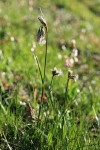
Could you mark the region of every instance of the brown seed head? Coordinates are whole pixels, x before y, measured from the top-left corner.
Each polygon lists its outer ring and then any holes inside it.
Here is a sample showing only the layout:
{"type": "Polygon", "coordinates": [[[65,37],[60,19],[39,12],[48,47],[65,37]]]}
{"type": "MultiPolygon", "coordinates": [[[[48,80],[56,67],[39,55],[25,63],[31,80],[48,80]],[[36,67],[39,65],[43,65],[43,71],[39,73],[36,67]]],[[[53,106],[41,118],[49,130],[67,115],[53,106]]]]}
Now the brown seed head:
{"type": "Polygon", "coordinates": [[[61,75],[62,73],[62,71],[61,70],[57,70],[56,66],[52,71],[52,75],[54,76],[57,75],[61,75]]]}
{"type": "Polygon", "coordinates": [[[72,70],[69,69],[68,72],[68,79],[73,79],[71,80],[77,81],[78,77],[78,75],[74,75],[72,70]]]}
{"type": "Polygon", "coordinates": [[[38,29],[37,38],[37,42],[42,45],[45,44],[45,32],[43,28],[43,26],[38,29]]]}

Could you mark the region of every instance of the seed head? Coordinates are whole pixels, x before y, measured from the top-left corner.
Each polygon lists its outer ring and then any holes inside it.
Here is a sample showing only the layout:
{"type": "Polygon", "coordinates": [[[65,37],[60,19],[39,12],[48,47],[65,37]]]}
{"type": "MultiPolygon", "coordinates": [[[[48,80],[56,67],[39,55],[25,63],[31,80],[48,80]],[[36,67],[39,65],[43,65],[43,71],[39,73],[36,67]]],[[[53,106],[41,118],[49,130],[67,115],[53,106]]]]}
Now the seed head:
{"type": "Polygon", "coordinates": [[[38,18],[40,22],[43,26],[47,28],[47,24],[45,19],[41,16],[38,17],[38,18]]]}
{"type": "Polygon", "coordinates": [[[54,76],[57,75],[61,75],[62,73],[62,71],[61,70],[57,70],[56,66],[52,71],[52,75],[54,76]]]}
{"type": "Polygon", "coordinates": [[[69,69],[68,72],[68,78],[69,78],[73,75],[73,71],[69,69]]]}
{"type": "Polygon", "coordinates": [[[46,40],[45,39],[45,32],[43,28],[43,26],[38,29],[37,38],[37,42],[42,45],[45,44],[46,40]]]}
{"type": "Polygon", "coordinates": [[[78,75],[74,75],[73,71],[69,69],[68,72],[68,79],[73,79],[71,80],[77,81],[78,77],[78,75]]]}

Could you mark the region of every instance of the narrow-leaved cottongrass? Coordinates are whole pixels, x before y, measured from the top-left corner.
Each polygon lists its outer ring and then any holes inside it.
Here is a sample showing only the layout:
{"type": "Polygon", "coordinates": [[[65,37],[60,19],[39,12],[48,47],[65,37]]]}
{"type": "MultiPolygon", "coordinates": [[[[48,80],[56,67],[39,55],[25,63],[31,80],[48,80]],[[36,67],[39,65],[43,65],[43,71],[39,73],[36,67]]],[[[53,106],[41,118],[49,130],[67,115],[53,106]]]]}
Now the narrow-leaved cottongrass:
{"type": "Polygon", "coordinates": [[[40,117],[42,105],[43,103],[44,92],[45,86],[45,82],[46,70],[47,60],[47,56],[48,42],[48,29],[46,19],[45,21],[44,16],[39,16],[38,19],[40,21],[40,25],[39,29],[37,33],[37,42],[42,45],[46,44],[45,45],[45,51],[44,62],[43,71],[44,69],[43,74],[42,76],[41,74],[42,78],[42,88],[41,99],[41,103],[39,107],[39,111],[38,118],[40,117]]]}

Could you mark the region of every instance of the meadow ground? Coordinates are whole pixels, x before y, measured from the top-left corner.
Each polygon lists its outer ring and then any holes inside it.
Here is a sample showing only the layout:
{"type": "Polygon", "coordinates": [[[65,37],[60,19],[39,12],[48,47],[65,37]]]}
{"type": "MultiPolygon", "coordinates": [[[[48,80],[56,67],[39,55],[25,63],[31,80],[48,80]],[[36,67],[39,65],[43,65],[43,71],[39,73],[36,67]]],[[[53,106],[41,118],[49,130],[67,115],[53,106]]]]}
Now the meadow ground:
{"type": "Polygon", "coordinates": [[[0,0],[0,150],[100,150],[100,98],[99,94],[100,88],[100,51],[100,0],[57,0],[49,1],[39,0],[39,2],[35,0],[0,0]],[[41,21],[37,17],[42,15],[45,18],[47,23],[41,21]],[[41,46],[41,43],[45,42],[47,43],[41,46]],[[78,74],[78,80],[75,80],[78,74]],[[44,37],[48,35],[48,39],[44,37]],[[45,51],[45,50],[47,50],[47,56],[45,51]],[[36,36],[38,31],[38,37],[36,36]]]}

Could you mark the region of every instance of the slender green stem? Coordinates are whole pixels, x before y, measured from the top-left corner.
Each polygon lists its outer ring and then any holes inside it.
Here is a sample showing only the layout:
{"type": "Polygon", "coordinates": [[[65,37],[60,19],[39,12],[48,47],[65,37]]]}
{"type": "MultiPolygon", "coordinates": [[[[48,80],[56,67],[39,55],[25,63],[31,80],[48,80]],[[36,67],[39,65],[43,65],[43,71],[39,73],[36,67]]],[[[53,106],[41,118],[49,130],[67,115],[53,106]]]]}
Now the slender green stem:
{"type": "Polygon", "coordinates": [[[44,82],[45,80],[45,76],[46,70],[47,58],[47,54],[48,42],[48,33],[46,28],[46,45],[45,56],[44,69],[44,82]]]}
{"type": "Polygon", "coordinates": [[[69,78],[67,80],[65,91],[65,102],[67,100],[68,94],[68,90],[69,78]]]}
{"type": "Polygon", "coordinates": [[[44,75],[42,85],[42,93],[41,102],[43,102],[44,89],[45,79],[46,70],[47,58],[47,54],[48,42],[48,38],[47,27],[46,30],[46,44],[45,55],[44,68],[44,75]]]}
{"type": "Polygon", "coordinates": [[[68,87],[69,79],[68,77],[65,89],[65,94],[64,107],[63,111],[60,117],[61,118],[62,116],[62,136],[63,138],[63,134],[64,122],[66,109],[66,103],[68,96],[68,87]]]}
{"type": "Polygon", "coordinates": [[[43,79],[42,82],[42,90],[41,103],[39,107],[39,109],[38,120],[40,118],[41,110],[43,103],[44,89],[45,80],[46,68],[47,59],[47,55],[48,41],[48,36],[47,27],[46,29],[46,43],[45,54],[44,67],[44,75],[42,79],[43,79]]]}
{"type": "Polygon", "coordinates": [[[66,110],[66,103],[68,96],[68,89],[69,79],[70,81],[69,77],[68,77],[65,89],[65,94],[64,107],[63,112],[61,114],[60,119],[62,116],[63,118],[66,110]]]}
{"type": "Polygon", "coordinates": [[[54,107],[53,100],[52,87],[52,85],[54,77],[52,74],[52,78],[50,83],[49,90],[50,98],[52,106],[54,107]]]}
{"type": "Polygon", "coordinates": [[[54,76],[52,74],[52,78],[50,84],[50,88],[51,90],[52,86],[54,76]]]}
{"type": "MultiPolygon", "coordinates": [[[[43,89],[44,81],[41,70],[38,58],[36,54],[35,55],[35,51],[34,54],[38,67],[41,79],[42,83],[42,96],[43,94],[43,89]]],[[[38,119],[39,121],[40,116],[41,108],[42,107],[40,103],[39,110],[38,119]]],[[[38,122],[38,123],[39,123],[40,122],[38,122]]]]}
{"type": "Polygon", "coordinates": [[[38,58],[36,54],[35,55],[35,51],[34,54],[38,67],[41,78],[42,83],[43,83],[43,79],[41,70],[38,58]]]}

